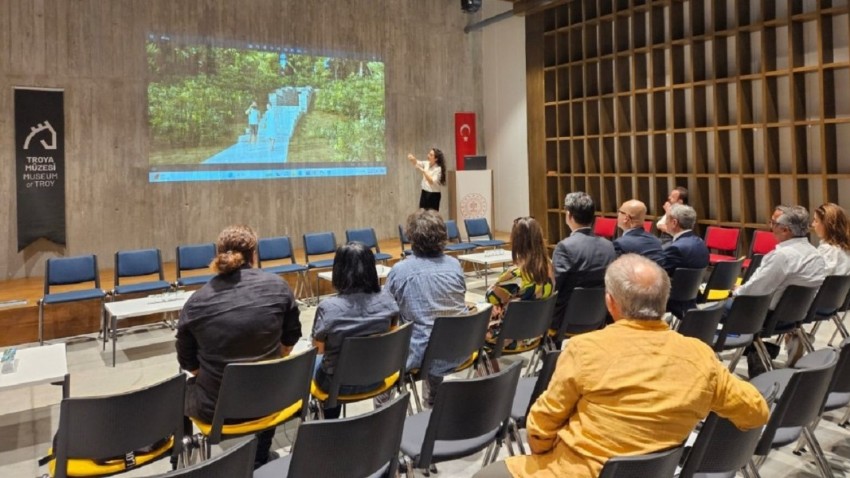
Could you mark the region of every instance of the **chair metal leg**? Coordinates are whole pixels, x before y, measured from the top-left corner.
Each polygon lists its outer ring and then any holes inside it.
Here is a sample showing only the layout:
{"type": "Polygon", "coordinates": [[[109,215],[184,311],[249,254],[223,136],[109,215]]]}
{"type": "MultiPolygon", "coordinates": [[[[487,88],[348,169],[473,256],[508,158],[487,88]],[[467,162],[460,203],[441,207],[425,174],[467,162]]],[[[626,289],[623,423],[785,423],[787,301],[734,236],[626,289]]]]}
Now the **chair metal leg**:
{"type": "Polygon", "coordinates": [[[762,363],[767,371],[773,370],[774,368],[769,354],[766,348],[760,338],[756,338],[753,343],[756,351],[762,363]]]}
{"type": "Polygon", "coordinates": [[[744,468],[749,470],[749,474],[750,478],[760,478],[760,475],[752,459],[750,461],[749,459],[747,466],[744,468]]]}
{"type": "MultiPolygon", "coordinates": [[[[805,447],[805,437],[801,434],[793,451],[794,455],[800,456],[807,451],[805,447]]],[[[816,429],[821,419],[822,418],[818,417],[811,426],[808,427],[813,433],[816,429]]]]}
{"type": "MultiPolygon", "coordinates": [[[[800,346],[805,347],[806,352],[810,353],[814,351],[814,345],[808,334],[804,331],[802,327],[800,327],[795,330],[797,336],[801,342],[800,346]]],[[[819,322],[816,324],[814,325],[819,325],[819,322]]]]}
{"type": "MultiPolygon", "coordinates": [[[[515,420],[511,419],[510,424],[512,433],[511,434],[515,439],[517,446],[519,450],[520,454],[525,455],[526,453],[525,447],[517,425],[515,420]]],[[[513,451],[512,447],[509,447],[509,451],[513,457],[513,451]]]]}
{"type": "Polygon", "coordinates": [[[848,423],[848,420],[850,420],[850,407],[848,407],[845,413],[842,417],[838,423],[838,425],[842,427],[846,427],[848,423]]]}
{"type": "Polygon", "coordinates": [[[482,464],[482,468],[486,467],[490,462],[491,454],[493,454],[493,450],[495,447],[496,442],[495,441],[486,447],[485,452],[482,464]]]}
{"type": "Polygon", "coordinates": [[[406,466],[406,469],[405,473],[407,478],[414,478],[414,468],[413,463],[409,458],[405,456],[404,458],[404,462],[406,466]]]}
{"type": "Polygon", "coordinates": [[[734,373],[735,370],[740,359],[743,354],[745,347],[741,347],[736,351],[730,362],[729,369],[730,372],[734,373]]]}
{"type": "Polygon", "coordinates": [[[416,386],[416,382],[414,380],[410,379],[408,383],[414,398],[414,402],[416,407],[416,412],[422,412],[423,410],[421,400],[416,386]]]}
{"type": "Polygon", "coordinates": [[[822,476],[826,478],[834,478],[834,475],[821,447],[814,435],[807,427],[803,427],[803,435],[808,443],[816,459],[816,463],[821,472],[822,476]]]}

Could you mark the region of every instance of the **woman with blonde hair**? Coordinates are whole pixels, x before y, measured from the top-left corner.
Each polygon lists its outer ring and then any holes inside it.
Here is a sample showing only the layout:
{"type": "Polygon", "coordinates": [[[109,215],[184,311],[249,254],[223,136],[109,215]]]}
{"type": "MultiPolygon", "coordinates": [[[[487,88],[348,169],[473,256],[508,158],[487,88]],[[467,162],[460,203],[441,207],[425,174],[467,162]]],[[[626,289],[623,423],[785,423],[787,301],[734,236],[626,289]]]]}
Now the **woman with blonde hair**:
{"type": "Polygon", "coordinates": [[[554,274],[551,262],[547,253],[541,227],[533,217],[521,217],[514,220],[510,238],[512,249],[513,266],[506,270],[486,292],[486,301],[493,305],[490,328],[488,335],[488,342],[494,342],[498,335],[505,308],[512,300],[536,300],[548,298],[552,293],[554,286],[554,274]]]}
{"type": "Polygon", "coordinates": [[[813,216],[812,227],[820,240],[820,244],[817,249],[827,264],[826,275],[850,275],[850,219],[844,209],[833,203],[826,203],[815,209],[813,216]]]}

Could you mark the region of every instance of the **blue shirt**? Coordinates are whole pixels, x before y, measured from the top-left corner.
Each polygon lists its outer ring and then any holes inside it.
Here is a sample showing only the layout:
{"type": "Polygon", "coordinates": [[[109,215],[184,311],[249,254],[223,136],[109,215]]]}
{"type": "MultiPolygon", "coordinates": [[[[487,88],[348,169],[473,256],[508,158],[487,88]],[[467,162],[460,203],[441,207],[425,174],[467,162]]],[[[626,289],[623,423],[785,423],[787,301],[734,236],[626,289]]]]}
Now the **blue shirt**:
{"type": "Polygon", "coordinates": [[[409,355],[407,361],[407,369],[418,368],[421,364],[436,317],[461,315],[466,312],[465,300],[466,286],[462,269],[457,259],[446,255],[434,257],[422,257],[414,254],[394,265],[389,274],[385,288],[395,299],[399,306],[401,322],[413,322],[413,328],[409,355]]]}

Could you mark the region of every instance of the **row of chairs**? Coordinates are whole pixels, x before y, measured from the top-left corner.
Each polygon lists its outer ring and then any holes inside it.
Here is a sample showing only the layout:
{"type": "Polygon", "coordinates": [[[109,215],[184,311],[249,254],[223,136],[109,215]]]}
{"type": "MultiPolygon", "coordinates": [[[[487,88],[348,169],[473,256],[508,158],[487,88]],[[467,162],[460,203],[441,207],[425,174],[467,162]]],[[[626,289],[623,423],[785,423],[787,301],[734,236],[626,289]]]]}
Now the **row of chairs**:
{"type": "MultiPolygon", "coordinates": [[[[480,248],[498,248],[507,244],[504,240],[495,239],[486,218],[475,218],[473,219],[464,219],[464,225],[466,229],[468,242],[463,242],[456,221],[452,220],[446,220],[445,223],[447,231],[448,243],[444,249],[447,253],[457,253],[468,252],[480,248]]],[[[409,247],[411,243],[404,231],[404,226],[398,224],[398,230],[401,249],[401,258],[403,259],[413,253],[409,247]]]]}

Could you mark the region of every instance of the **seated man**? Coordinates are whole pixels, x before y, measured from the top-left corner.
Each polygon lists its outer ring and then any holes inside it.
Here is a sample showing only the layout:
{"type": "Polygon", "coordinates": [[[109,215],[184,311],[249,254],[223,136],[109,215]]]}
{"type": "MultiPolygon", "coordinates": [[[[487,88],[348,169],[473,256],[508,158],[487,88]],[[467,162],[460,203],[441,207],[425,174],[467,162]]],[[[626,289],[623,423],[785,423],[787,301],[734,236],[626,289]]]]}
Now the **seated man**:
{"type": "Polygon", "coordinates": [[[532,455],[512,457],[482,470],[477,477],[596,477],[609,457],[650,453],[682,444],[697,424],[711,411],[730,420],[741,429],[750,429],[766,424],[769,408],[757,389],[731,374],[704,342],[672,332],[661,319],[670,288],[669,278],[659,266],[646,258],[630,254],[618,259],[609,266],[605,278],[607,307],[616,322],[602,330],[574,337],[560,357],[548,388],[531,407],[527,419],[528,440],[532,455]]]}
{"type": "Polygon", "coordinates": [[[594,203],[592,198],[584,192],[574,192],[565,195],[565,210],[566,222],[572,233],[557,244],[553,256],[553,264],[555,276],[555,288],[558,292],[551,328],[558,330],[562,322],[572,291],[577,287],[600,287],[604,285],[605,268],[616,258],[614,247],[610,241],[594,234],[592,228],[594,217],[594,203]]]}
{"type": "MultiPolygon", "coordinates": [[[[249,226],[229,226],[222,231],[217,241],[217,255],[211,266],[218,274],[189,298],[181,312],[177,327],[177,356],[180,367],[194,375],[187,383],[185,403],[185,417],[196,417],[208,423],[212,421],[225,366],[230,363],[241,363],[275,359],[289,354],[301,335],[300,313],[290,287],[278,276],[252,267],[256,256],[258,240],[254,231],[249,226]]],[[[271,429],[259,434],[254,467],[260,466],[268,461],[275,430],[271,429]]],[[[186,434],[192,434],[192,423],[187,422],[186,434]]]]}
{"type": "MultiPolygon", "coordinates": [[[[393,296],[399,307],[401,322],[413,322],[413,327],[410,348],[406,366],[408,371],[420,367],[436,317],[442,316],[454,316],[466,313],[465,299],[466,285],[462,269],[457,259],[442,253],[447,240],[447,231],[444,221],[436,210],[419,209],[407,218],[405,235],[410,239],[413,254],[393,267],[388,276],[384,290],[393,296]]],[[[435,374],[430,376],[423,382],[425,402],[430,405],[435,397],[437,385],[442,382],[442,377],[465,359],[460,357],[457,364],[438,364],[430,370],[435,374]]]]}
{"type": "MultiPolygon", "coordinates": [[[[703,240],[691,230],[696,222],[696,213],[692,207],[680,204],[670,207],[667,216],[667,230],[672,235],[673,239],[663,251],[662,266],[672,278],[676,268],[699,269],[709,267],[709,251],[703,240]]],[[[696,299],[689,301],[668,301],[667,310],[680,319],[688,309],[696,307],[696,299]]]]}
{"type": "Polygon", "coordinates": [[[663,260],[661,243],[658,238],[644,230],[643,226],[647,209],[644,203],[635,199],[624,202],[618,212],[618,226],[623,232],[622,236],[612,242],[618,256],[628,253],[633,253],[641,255],[660,264],[663,260]]]}
{"type": "Polygon", "coordinates": [[[667,221],[670,208],[674,205],[679,204],[688,205],[688,191],[685,187],[679,186],[671,190],[666,201],[663,206],[665,214],[657,221],[656,228],[660,234],[660,239],[663,245],[665,245],[672,241],[672,233],[668,230],[667,221]]]}

